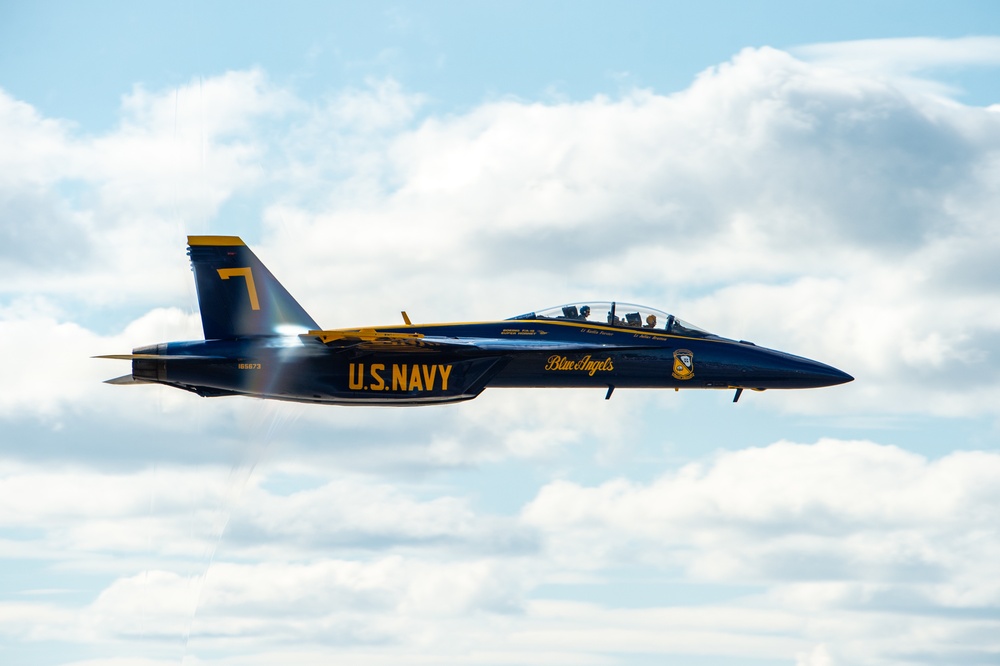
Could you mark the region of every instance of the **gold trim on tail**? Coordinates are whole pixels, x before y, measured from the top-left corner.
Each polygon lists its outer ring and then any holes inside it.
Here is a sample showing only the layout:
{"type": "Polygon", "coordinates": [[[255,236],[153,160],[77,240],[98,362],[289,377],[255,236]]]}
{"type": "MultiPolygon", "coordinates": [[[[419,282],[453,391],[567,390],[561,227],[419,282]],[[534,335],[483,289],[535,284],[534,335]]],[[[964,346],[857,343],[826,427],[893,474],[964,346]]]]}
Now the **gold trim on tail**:
{"type": "Polygon", "coordinates": [[[245,246],[244,240],[237,236],[188,236],[188,244],[191,246],[245,246]]]}

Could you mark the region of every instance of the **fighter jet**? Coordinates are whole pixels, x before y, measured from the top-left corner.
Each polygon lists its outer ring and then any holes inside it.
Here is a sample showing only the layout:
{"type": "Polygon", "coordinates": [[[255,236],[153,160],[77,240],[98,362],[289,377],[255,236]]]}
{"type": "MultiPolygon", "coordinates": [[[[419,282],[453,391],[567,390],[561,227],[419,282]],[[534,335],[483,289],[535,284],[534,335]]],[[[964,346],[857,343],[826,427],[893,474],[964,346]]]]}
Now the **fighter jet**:
{"type": "Polygon", "coordinates": [[[428,405],[471,400],[490,387],[541,388],[600,388],[609,400],[616,388],[673,389],[731,389],[736,403],[744,390],[797,389],[832,386],[852,381],[854,377],[826,364],[711,333],[658,309],[614,301],[589,301],[548,308],[493,322],[413,324],[403,310],[404,324],[323,330],[287,291],[238,236],[188,236],[188,252],[193,267],[205,340],[160,343],[137,348],[130,353],[97,357],[131,361],[131,374],[107,381],[112,384],[160,384],[190,391],[204,397],[240,396],[335,405],[428,405]]]}

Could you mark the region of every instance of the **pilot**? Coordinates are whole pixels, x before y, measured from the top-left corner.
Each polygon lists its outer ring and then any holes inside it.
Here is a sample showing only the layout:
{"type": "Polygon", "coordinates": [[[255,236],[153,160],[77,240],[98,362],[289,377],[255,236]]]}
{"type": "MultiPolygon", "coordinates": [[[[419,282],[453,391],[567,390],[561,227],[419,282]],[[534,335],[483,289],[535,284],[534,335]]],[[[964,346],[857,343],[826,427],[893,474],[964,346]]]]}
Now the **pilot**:
{"type": "Polygon", "coordinates": [[[655,328],[657,321],[656,315],[651,314],[646,317],[646,325],[643,327],[649,329],[655,328]]]}
{"type": "Polygon", "coordinates": [[[589,305],[584,305],[580,308],[579,319],[583,320],[587,320],[591,312],[591,309],[589,305]]]}

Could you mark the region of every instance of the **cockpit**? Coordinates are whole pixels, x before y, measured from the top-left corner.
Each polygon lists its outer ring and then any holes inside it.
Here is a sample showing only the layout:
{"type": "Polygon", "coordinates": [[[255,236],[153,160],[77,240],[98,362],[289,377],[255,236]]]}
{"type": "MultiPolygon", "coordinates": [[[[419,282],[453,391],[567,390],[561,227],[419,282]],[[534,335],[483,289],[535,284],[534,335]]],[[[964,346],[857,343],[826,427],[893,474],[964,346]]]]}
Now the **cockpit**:
{"type": "Polygon", "coordinates": [[[570,320],[627,328],[644,329],[689,337],[719,337],[659,309],[629,303],[590,301],[568,304],[511,317],[510,320],[537,319],[547,319],[570,320]]]}

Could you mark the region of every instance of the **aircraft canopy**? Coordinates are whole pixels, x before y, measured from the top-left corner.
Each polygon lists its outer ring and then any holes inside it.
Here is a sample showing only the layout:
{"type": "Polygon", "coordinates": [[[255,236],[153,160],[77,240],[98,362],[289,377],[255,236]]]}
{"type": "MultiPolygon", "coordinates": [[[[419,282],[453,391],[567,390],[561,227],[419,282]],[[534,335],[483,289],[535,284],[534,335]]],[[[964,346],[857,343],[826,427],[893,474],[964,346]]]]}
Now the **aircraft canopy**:
{"type": "Polygon", "coordinates": [[[592,322],[598,324],[653,330],[689,337],[717,337],[710,333],[661,310],[645,306],[619,302],[587,301],[557,306],[509,318],[514,320],[525,319],[560,319],[592,322]]]}

